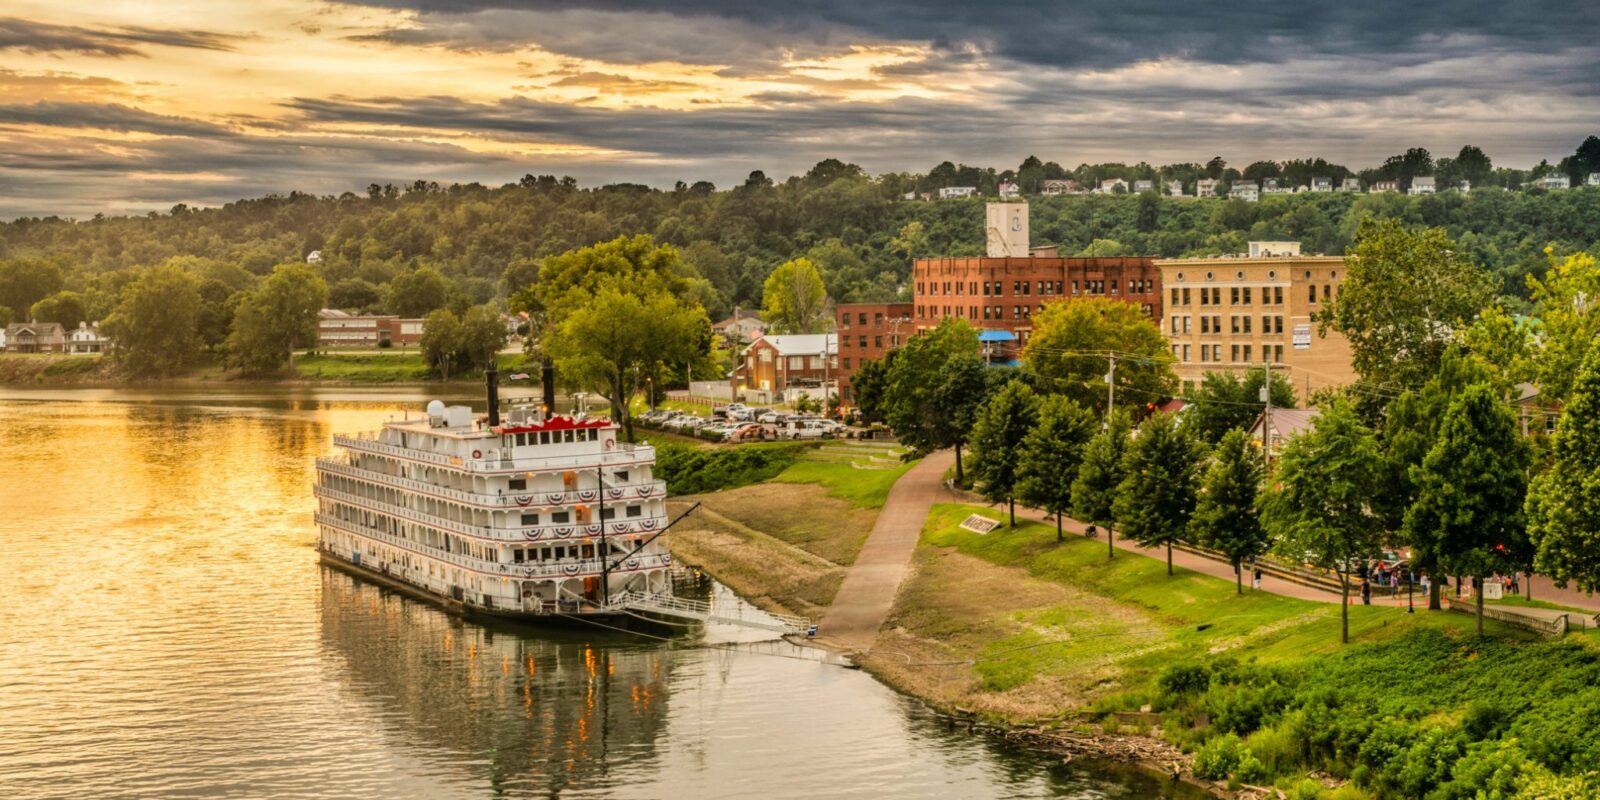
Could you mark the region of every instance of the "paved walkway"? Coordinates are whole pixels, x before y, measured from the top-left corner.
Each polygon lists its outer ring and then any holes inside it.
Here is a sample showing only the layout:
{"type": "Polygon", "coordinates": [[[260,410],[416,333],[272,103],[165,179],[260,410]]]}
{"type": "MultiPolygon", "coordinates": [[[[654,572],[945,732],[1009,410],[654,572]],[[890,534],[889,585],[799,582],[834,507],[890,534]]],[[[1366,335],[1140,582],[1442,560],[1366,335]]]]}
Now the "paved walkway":
{"type": "Polygon", "coordinates": [[[887,619],[901,582],[909,571],[911,559],[933,503],[955,501],[943,484],[943,474],[955,462],[951,451],[940,451],[924,458],[894,483],[870,534],[819,625],[819,634],[831,643],[854,649],[868,649],[874,645],[879,630],[887,619]]]}

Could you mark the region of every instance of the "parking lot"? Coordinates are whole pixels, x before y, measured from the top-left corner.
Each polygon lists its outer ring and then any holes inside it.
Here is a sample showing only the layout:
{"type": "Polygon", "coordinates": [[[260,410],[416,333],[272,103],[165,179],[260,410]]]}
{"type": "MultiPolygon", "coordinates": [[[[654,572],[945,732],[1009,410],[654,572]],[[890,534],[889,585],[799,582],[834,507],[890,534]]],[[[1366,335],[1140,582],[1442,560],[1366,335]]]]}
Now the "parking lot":
{"type": "Polygon", "coordinates": [[[731,443],[859,437],[863,431],[819,415],[748,406],[741,403],[734,403],[715,408],[704,414],[662,409],[644,413],[635,418],[635,423],[641,426],[717,442],[731,443]]]}

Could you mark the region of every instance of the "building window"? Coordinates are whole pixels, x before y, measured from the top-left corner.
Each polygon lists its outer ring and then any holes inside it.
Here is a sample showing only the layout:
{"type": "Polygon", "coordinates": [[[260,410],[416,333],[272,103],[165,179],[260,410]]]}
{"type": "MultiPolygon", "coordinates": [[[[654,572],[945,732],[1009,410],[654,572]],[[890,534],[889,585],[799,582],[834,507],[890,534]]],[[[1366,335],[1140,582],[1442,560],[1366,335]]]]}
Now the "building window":
{"type": "MultiPolygon", "coordinates": [[[[867,325],[867,318],[865,312],[858,313],[858,324],[863,325],[867,325]]],[[[948,287],[946,293],[948,295],[948,287]]]]}
{"type": "Polygon", "coordinates": [[[1317,287],[1314,285],[1308,285],[1308,302],[1311,304],[1317,304],[1317,287]]]}
{"type": "Polygon", "coordinates": [[[1200,318],[1201,324],[1200,330],[1201,334],[1209,334],[1213,331],[1210,330],[1210,317],[1206,315],[1202,315],[1200,318]]]}
{"type": "Polygon", "coordinates": [[[1248,344],[1242,346],[1242,353],[1243,357],[1242,361],[1245,363],[1249,363],[1251,359],[1251,354],[1252,346],[1248,344]]]}
{"type": "Polygon", "coordinates": [[[1183,334],[1189,334],[1192,332],[1191,321],[1192,317],[1185,315],[1183,318],[1183,334]]]}
{"type": "Polygon", "coordinates": [[[1283,303],[1283,287],[1279,286],[1277,287],[1273,287],[1274,298],[1273,303],[1280,305],[1283,303]]]}
{"type": "Polygon", "coordinates": [[[859,348],[863,349],[867,348],[868,344],[868,337],[865,335],[859,335],[858,340],[859,348]]]}
{"type": "Polygon", "coordinates": [[[843,369],[847,370],[851,369],[851,357],[846,357],[842,359],[843,369]]]}
{"type": "Polygon", "coordinates": [[[1230,302],[1234,305],[1238,305],[1240,302],[1240,287],[1235,286],[1230,288],[1230,302]]]}
{"type": "Polygon", "coordinates": [[[1182,347],[1182,362],[1191,362],[1191,345],[1185,343],[1182,347]]]}
{"type": "Polygon", "coordinates": [[[1180,324],[1178,316],[1171,316],[1171,332],[1176,335],[1180,330],[1180,324]]]}
{"type": "Polygon", "coordinates": [[[1331,295],[1331,285],[1325,284],[1323,286],[1322,300],[1325,302],[1329,300],[1331,295]]]}
{"type": "Polygon", "coordinates": [[[1250,334],[1252,326],[1252,317],[1248,315],[1242,316],[1243,328],[1243,334],[1250,334]]]}
{"type": "Polygon", "coordinates": [[[1243,305],[1250,305],[1252,302],[1252,287],[1247,286],[1242,288],[1243,305]]]}
{"type": "Polygon", "coordinates": [[[849,328],[849,321],[850,317],[849,313],[845,313],[841,315],[840,322],[840,328],[849,328]]]}
{"type": "Polygon", "coordinates": [[[1181,305],[1187,306],[1191,304],[1191,300],[1190,289],[1185,286],[1182,290],[1182,301],[1181,305]]]}
{"type": "Polygon", "coordinates": [[[566,524],[570,523],[571,517],[570,511],[557,511],[552,513],[552,522],[556,524],[566,524]]]}
{"type": "Polygon", "coordinates": [[[522,526],[533,526],[539,524],[539,515],[536,513],[522,513],[520,516],[522,526]]]}
{"type": "Polygon", "coordinates": [[[527,487],[527,482],[525,478],[516,478],[509,481],[509,490],[514,491],[525,491],[527,487]]]}
{"type": "Polygon", "coordinates": [[[883,346],[883,337],[880,335],[874,337],[874,347],[881,349],[883,346]]]}
{"type": "Polygon", "coordinates": [[[1240,345],[1230,345],[1230,362],[1238,362],[1240,353],[1240,345]]]}
{"type": "Polygon", "coordinates": [[[1200,345],[1200,361],[1203,363],[1208,361],[1208,345],[1200,345]]]}

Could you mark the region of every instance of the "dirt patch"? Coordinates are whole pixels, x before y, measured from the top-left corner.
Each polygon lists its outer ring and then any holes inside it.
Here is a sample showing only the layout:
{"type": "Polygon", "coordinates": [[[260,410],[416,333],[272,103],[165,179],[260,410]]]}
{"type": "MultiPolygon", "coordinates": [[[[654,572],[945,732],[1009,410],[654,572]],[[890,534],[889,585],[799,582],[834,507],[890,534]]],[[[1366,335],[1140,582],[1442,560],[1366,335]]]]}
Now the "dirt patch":
{"type": "Polygon", "coordinates": [[[1024,570],[996,565],[954,550],[923,544],[916,553],[912,576],[903,584],[894,609],[874,651],[861,658],[861,664],[895,687],[945,708],[968,712],[984,718],[1017,721],[1059,719],[1105,692],[1121,689],[1119,661],[1133,654],[1166,647],[1164,628],[1140,611],[1067,586],[1031,578],[1024,570]]]}
{"type": "Polygon", "coordinates": [[[846,501],[828,495],[824,487],[808,484],[764,483],[698,497],[706,507],[734,521],[811,553],[836,565],[847,566],[853,564],[876,520],[877,511],[857,507],[846,501]]]}
{"type": "Polygon", "coordinates": [[[675,527],[669,537],[670,546],[678,562],[702,568],[750,602],[767,609],[817,619],[837,592],[844,575],[844,569],[820,557],[711,511],[703,509],[675,527]]]}

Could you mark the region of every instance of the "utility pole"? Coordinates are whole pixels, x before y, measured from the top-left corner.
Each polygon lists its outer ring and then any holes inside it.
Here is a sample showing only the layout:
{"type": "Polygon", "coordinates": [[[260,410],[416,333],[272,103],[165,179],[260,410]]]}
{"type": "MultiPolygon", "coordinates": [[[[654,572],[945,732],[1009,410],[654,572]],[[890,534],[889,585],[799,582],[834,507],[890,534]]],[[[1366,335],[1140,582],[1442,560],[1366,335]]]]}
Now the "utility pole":
{"type": "Polygon", "coordinates": [[[1116,355],[1108,352],[1109,370],[1105,378],[1108,388],[1108,405],[1106,415],[1105,427],[1109,430],[1112,424],[1114,405],[1114,385],[1116,366],[1116,355]]]}
{"type": "Polygon", "coordinates": [[[1272,408],[1271,393],[1271,358],[1269,354],[1264,360],[1264,384],[1260,391],[1260,398],[1265,404],[1265,411],[1262,419],[1263,423],[1263,443],[1264,465],[1270,472],[1271,458],[1271,412],[1272,408]]]}

